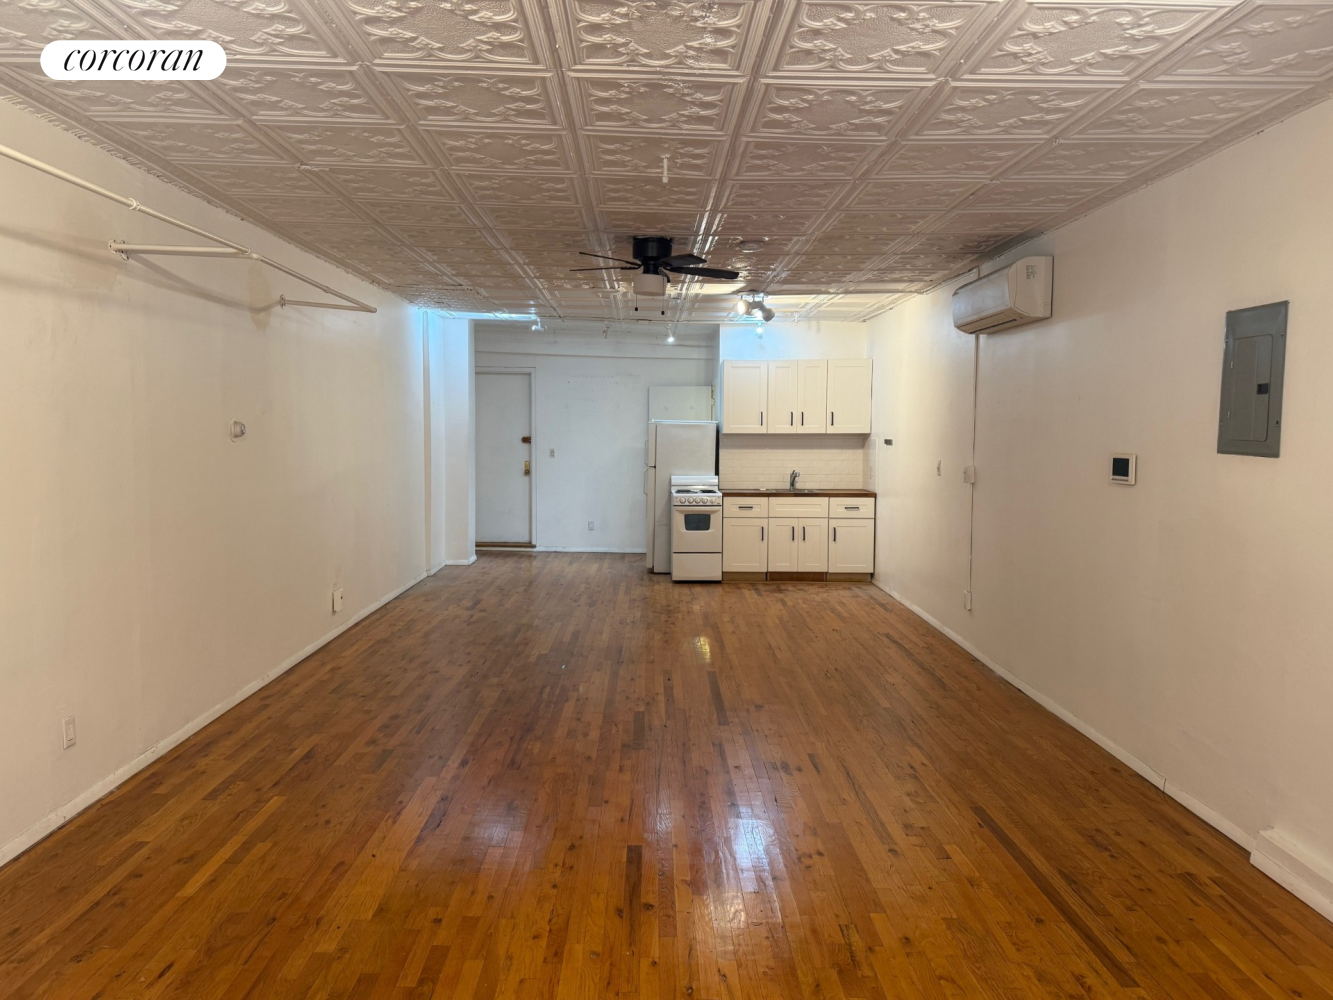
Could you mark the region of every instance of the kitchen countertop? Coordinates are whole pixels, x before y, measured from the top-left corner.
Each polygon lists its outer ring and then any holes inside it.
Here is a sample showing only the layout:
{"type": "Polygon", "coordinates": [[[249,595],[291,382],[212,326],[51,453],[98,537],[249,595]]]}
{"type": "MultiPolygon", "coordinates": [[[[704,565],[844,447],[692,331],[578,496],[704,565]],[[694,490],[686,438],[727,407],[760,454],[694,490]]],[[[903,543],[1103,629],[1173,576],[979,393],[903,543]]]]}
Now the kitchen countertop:
{"type": "Polygon", "coordinates": [[[873,491],[862,489],[838,489],[800,490],[793,492],[783,489],[774,490],[721,488],[723,496],[748,497],[778,496],[780,497],[797,496],[830,497],[860,497],[875,498],[877,494],[873,491]]]}

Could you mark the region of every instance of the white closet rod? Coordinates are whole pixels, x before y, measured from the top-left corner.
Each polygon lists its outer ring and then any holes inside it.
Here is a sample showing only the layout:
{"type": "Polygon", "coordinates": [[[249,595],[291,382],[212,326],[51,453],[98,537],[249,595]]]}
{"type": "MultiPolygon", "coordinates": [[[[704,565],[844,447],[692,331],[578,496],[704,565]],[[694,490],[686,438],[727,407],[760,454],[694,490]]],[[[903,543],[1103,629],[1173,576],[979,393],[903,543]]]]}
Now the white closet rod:
{"type": "Polygon", "coordinates": [[[375,313],[376,308],[234,242],[154,210],[129,197],[120,195],[4,145],[0,145],[0,155],[40,171],[136,211],[219,244],[213,247],[136,244],[110,242],[110,249],[127,259],[133,254],[239,258],[260,262],[341,300],[344,304],[294,300],[281,296],[279,304],[375,313]]]}

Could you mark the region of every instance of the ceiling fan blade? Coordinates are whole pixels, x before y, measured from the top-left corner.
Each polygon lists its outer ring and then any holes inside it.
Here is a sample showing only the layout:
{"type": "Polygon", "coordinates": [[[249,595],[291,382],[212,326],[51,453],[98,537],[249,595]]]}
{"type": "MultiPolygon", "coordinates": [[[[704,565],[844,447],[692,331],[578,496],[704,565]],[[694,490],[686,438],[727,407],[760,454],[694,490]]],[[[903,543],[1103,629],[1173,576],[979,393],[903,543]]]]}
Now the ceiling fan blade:
{"type": "Polygon", "coordinates": [[[674,273],[732,281],[740,278],[740,272],[726,269],[704,267],[682,266],[675,266],[670,268],[674,273]]]}
{"type": "Polygon", "coordinates": [[[706,259],[690,253],[672,255],[658,262],[663,266],[675,269],[684,266],[693,266],[702,265],[707,263],[706,259]]]}
{"type": "Polygon", "coordinates": [[[575,272],[598,271],[634,271],[639,269],[637,266],[633,267],[619,266],[603,266],[599,267],[577,268],[568,270],[575,272]]]}
{"type": "Polygon", "coordinates": [[[627,260],[620,258],[583,251],[579,251],[579,254],[596,258],[617,261],[623,264],[631,265],[637,268],[641,265],[636,261],[627,260]]]}

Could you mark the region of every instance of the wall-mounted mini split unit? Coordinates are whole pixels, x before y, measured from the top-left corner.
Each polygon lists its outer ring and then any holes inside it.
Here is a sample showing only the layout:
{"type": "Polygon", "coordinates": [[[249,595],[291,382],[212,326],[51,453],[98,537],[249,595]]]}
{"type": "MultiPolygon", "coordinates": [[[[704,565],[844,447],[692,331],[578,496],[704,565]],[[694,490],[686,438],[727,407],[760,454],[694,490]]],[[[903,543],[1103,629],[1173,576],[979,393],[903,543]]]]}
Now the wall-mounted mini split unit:
{"type": "Polygon", "coordinates": [[[965,333],[974,334],[996,332],[1048,318],[1052,315],[1052,291],[1053,257],[1032,255],[959,287],[952,295],[952,315],[954,326],[965,333]]]}

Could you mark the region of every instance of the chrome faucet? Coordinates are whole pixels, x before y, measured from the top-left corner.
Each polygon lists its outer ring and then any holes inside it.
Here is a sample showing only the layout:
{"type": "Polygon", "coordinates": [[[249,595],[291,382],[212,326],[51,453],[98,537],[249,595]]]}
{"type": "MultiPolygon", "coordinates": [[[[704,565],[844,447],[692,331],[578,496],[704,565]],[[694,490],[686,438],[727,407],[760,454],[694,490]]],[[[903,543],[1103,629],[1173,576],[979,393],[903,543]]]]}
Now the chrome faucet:
{"type": "Polygon", "coordinates": [[[790,475],[789,480],[789,490],[794,492],[796,489],[796,482],[800,475],[799,471],[793,470],[790,475]]]}

